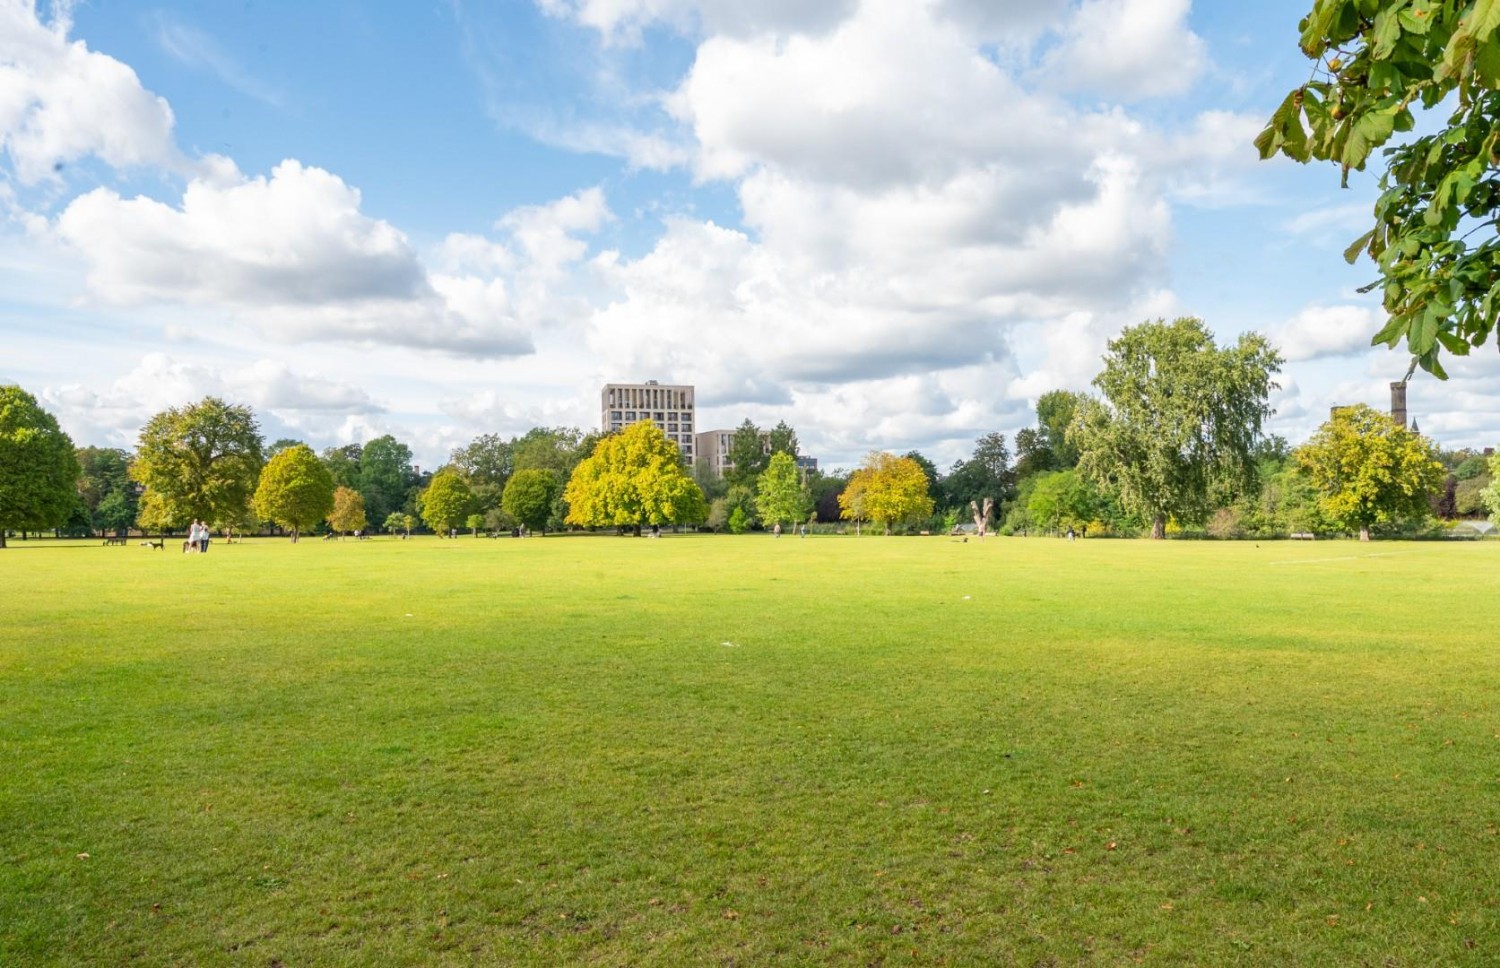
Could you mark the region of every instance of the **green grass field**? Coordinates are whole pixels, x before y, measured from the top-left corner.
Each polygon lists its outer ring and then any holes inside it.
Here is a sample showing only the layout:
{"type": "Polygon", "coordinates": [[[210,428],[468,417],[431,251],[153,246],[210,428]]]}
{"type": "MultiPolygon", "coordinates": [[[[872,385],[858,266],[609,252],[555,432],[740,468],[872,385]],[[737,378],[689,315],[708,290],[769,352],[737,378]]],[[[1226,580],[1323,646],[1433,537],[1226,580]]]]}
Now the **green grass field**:
{"type": "Polygon", "coordinates": [[[759,537],[216,543],[209,555],[17,541],[0,556],[0,964],[994,964],[1493,965],[1500,962],[1500,545],[1237,543],[759,537]]]}

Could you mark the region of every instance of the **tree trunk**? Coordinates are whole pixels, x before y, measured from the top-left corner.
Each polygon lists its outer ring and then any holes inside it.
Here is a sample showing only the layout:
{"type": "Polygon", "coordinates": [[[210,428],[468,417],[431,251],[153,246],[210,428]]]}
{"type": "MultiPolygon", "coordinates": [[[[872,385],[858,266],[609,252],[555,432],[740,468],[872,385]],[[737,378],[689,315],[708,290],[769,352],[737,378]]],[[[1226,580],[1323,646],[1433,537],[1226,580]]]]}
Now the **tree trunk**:
{"type": "Polygon", "coordinates": [[[0,527],[0,549],[6,548],[6,534],[4,529],[0,527]]]}
{"type": "Polygon", "coordinates": [[[1361,527],[1359,533],[1359,540],[1362,542],[1369,542],[1371,539],[1369,527],[1366,525],[1361,527]]]}
{"type": "Polygon", "coordinates": [[[297,543],[299,536],[298,530],[294,528],[291,533],[291,543],[297,543]]]}
{"type": "Polygon", "coordinates": [[[1161,540],[1165,539],[1165,534],[1166,518],[1162,515],[1158,515],[1153,519],[1151,536],[1153,540],[1161,540]]]}

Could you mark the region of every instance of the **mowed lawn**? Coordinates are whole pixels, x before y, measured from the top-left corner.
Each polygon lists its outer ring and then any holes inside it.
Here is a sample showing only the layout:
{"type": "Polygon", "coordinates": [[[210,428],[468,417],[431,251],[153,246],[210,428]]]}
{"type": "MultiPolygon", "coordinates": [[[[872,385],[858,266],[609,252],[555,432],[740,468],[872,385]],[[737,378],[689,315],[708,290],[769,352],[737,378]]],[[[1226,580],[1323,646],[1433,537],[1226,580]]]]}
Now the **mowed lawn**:
{"type": "Polygon", "coordinates": [[[656,540],[609,537],[215,544],[208,556],[16,540],[0,557],[0,965],[916,964],[1495,965],[1500,956],[1500,545],[1178,542],[677,536],[656,540]]]}

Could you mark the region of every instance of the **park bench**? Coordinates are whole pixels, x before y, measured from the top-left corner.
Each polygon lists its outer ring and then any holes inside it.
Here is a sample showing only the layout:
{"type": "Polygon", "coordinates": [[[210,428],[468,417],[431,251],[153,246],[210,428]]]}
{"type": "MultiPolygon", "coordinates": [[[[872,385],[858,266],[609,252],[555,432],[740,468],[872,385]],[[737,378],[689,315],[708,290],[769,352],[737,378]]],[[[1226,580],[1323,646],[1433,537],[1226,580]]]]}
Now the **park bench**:
{"type": "Polygon", "coordinates": [[[118,535],[114,536],[108,536],[104,537],[103,542],[104,546],[116,545],[123,546],[127,545],[127,538],[123,536],[118,535]]]}
{"type": "Polygon", "coordinates": [[[1293,540],[1316,540],[1315,534],[1310,532],[1295,532],[1290,534],[1290,538],[1293,540]]]}

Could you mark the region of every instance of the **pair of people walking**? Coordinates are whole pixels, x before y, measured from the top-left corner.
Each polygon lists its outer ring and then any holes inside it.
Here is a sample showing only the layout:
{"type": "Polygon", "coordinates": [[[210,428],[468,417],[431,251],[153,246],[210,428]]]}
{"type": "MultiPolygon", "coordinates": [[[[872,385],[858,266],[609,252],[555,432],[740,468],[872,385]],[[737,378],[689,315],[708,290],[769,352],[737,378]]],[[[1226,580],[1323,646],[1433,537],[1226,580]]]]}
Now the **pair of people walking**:
{"type": "Polygon", "coordinates": [[[183,553],[207,553],[210,539],[210,531],[208,525],[195,519],[190,527],[187,539],[183,542],[183,553]]]}

